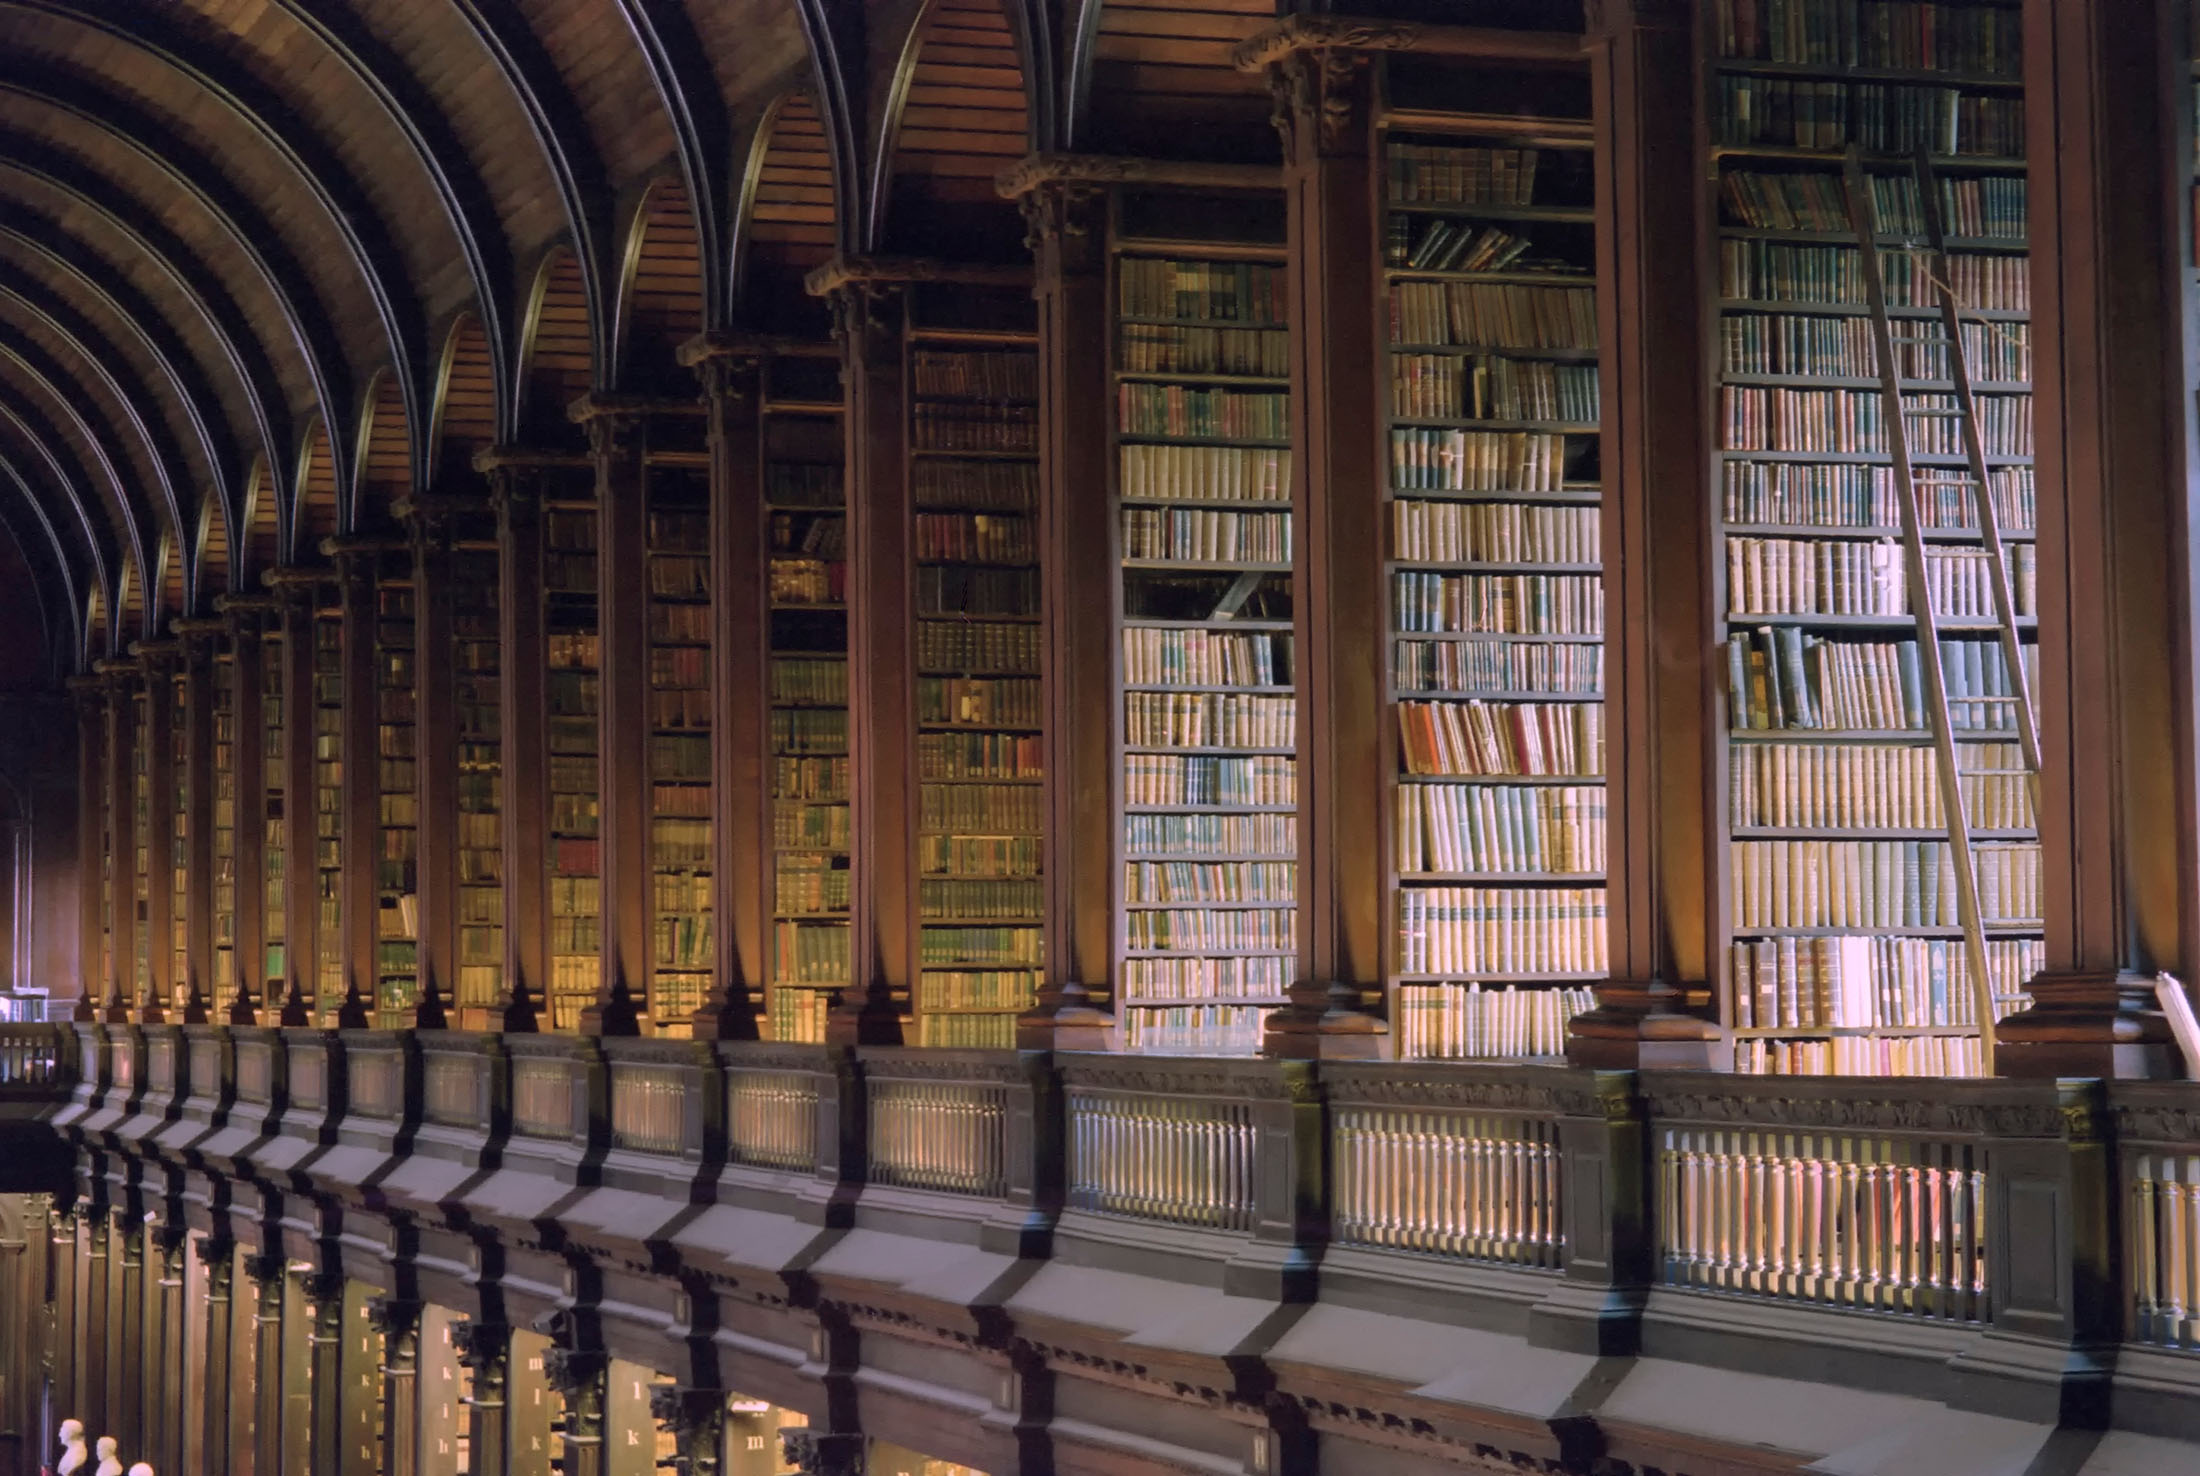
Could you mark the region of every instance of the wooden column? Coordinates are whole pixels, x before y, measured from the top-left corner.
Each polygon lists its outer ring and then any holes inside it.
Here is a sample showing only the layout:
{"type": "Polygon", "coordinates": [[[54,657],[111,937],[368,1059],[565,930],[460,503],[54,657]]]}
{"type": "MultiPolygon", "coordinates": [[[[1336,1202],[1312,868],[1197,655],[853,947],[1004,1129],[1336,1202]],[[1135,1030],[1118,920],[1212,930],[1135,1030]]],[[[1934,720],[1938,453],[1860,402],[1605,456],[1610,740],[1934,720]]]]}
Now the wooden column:
{"type": "Polygon", "coordinates": [[[2196,442],[2187,206],[2192,170],[2184,7],[2164,0],[2027,0],[2025,50],[2037,483],[2040,523],[2041,815],[2048,968],[2031,984],[2035,1005],[2001,1025],[1994,1069],[2008,1075],[2134,1077],[2171,1075],[2173,1051],[2151,993],[2156,969],[2193,981],[2200,962],[2200,867],[2195,858],[2194,573],[2190,526],[2196,442]]]}
{"type": "Polygon", "coordinates": [[[605,1476],[606,1405],[608,1396],[609,1357],[601,1350],[580,1350],[553,1343],[545,1353],[545,1376],[550,1386],[560,1391],[564,1401],[562,1476],[605,1476]]]}
{"type": "MultiPolygon", "coordinates": [[[[184,930],[186,977],[175,982],[184,1024],[206,1024],[213,983],[216,922],[214,911],[215,864],[213,838],[215,819],[215,643],[226,636],[226,623],[216,618],[187,618],[172,622],[180,647],[179,678],[184,684],[186,914],[179,924],[184,930]]],[[[233,720],[232,763],[236,754],[233,720]]]]}
{"type": "Polygon", "coordinates": [[[79,953],[77,986],[79,991],[71,1013],[76,1022],[96,1019],[98,1001],[105,995],[106,983],[101,965],[105,926],[102,910],[101,863],[106,852],[108,811],[105,803],[106,683],[94,674],[84,673],[69,677],[67,687],[74,701],[78,720],[77,781],[79,953]]]}
{"type": "Polygon", "coordinates": [[[758,1010],[769,983],[773,876],[769,681],[769,596],[762,405],[768,350],[708,336],[682,347],[681,359],[693,367],[703,387],[710,463],[710,552],[712,576],[711,714],[714,840],[712,864],[715,989],[694,1018],[694,1035],[700,1039],[758,1039],[758,1010]]]}
{"type": "Polygon", "coordinates": [[[287,977],[282,997],[263,1000],[262,1022],[301,1027],[314,1019],[319,919],[316,879],[317,840],[314,759],[314,616],[326,575],[323,571],[288,566],[268,572],[267,579],[279,602],[284,698],[285,958],[287,977]]]}
{"type": "Polygon", "coordinates": [[[77,1375],[80,1360],[81,1326],[77,1313],[81,1275],[77,1220],[74,1205],[64,1208],[55,1200],[50,1210],[49,1251],[54,1269],[52,1302],[53,1396],[55,1419],[80,1418],[80,1386],[77,1375]]]}
{"type": "Polygon", "coordinates": [[[1588,46],[1595,109],[1598,278],[1602,392],[1603,576],[1605,595],[1607,883],[1611,980],[1598,987],[1598,1007],[1571,1023],[1568,1056],[1577,1066],[1723,1069],[1731,1065],[1731,1045],[1715,1022],[1690,1013],[1689,993],[1715,977],[1717,830],[1715,691],[1706,653],[1711,650],[1708,357],[1705,347],[1694,118],[1697,102],[1689,6],[1676,0],[1597,0],[1588,46]]]}
{"type": "Polygon", "coordinates": [[[187,1234],[181,1225],[163,1223],[150,1231],[146,1269],[148,1278],[147,1361],[144,1394],[145,1424],[142,1448],[157,1471],[183,1469],[183,1412],[185,1407],[184,1264],[182,1256],[187,1234]]]}
{"type": "Polygon", "coordinates": [[[138,670],[136,663],[110,658],[97,667],[108,682],[105,795],[111,898],[108,974],[103,1018],[113,1024],[128,1023],[134,982],[136,927],[135,904],[136,833],[133,785],[138,733],[133,700],[138,670]]]}
{"type": "Polygon", "coordinates": [[[509,1400],[512,1330],[501,1323],[467,1321],[452,1323],[451,1333],[456,1356],[468,1371],[470,1382],[465,1414],[468,1441],[470,1476],[507,1476],[511,1469],[509,1430],[512,1413],[509,1400]]]}
{"type": "Polygon", "coordinates": [[[246,1270],[255,1287],[253,1362],[249,1382],[252,1396],[250,1476],[284,1476],[295,1467],[285,1466],[284,1414],[287,1365],[285,1329],[288,1270],[279,1248],[274,1253],[262,1252],[246,1259],[246,1270]]]}
{"type": "Polygon", "coordinates": [[[1002,191],[1018,199],[1033,256],[1038,333],[1041,498],[1039,508],[1043,586],[1044,798],[1049,839],[1044,866],[1046,966],[1036,1006],[1017,1021],[1020,1049],[1105,1049],[1112,1018],[1100,1005],[1112,997],[1115,940],[1116,830],[1112,812],[1116,569],[1100,552],[1114,546],[1108,491],[1111,317],[1107,289],[1106,190],[1080,175],[1074,158],[1050,156],[1029,161],[1003,177],[1002,191]]]}
{"type": "Polygon", "coordinates": [[[221,1232],[198,1236],[194,1248],[204,1275],[203,1336],[199,1362],[203,1387],[198,1445],[185,1451],[181,1469],[207,1472],[249,1470],[249,1452],[238,1450],[231,1440],[236,1423],[231,1404],[237,1385],[234,1362],[249,1354],[234,1347],[236,1244],[221,1232]]]}
{"type": "Polygon", "coordinates": [[[380,847],[379,760],[375,634],[377,615],[376,569],[387,543],[373,538],[331,538],[323,541],[323,552],[334,558],[342,634],[341,691],[340,947],[344,988],[340,1000],[315,1000],[316,1013],[325,1018],[333,1010],[338,1028],[367,1028],[377,1005],[376,950],[379,917],[378,860],[380,847]]]}
{"type": "Polygon", "coordinates": [[[652,954],[648,739],[649,671],[646,496],[648,436],[647,413],[639,404],[591,396],[576,402],[571,414],[588,428],[596,469],[598,612],[600,640],[599,791],[602,878],[602,975],[596,1000],[580,1014],[582,1034],[635,1036],[648,1016],[647,988],[652,954]]]}
{"type": "Polygon", "coordinates": [[[144,668],[145,720],[140,739],[148,751],[142,756],[148,780],[144,838],[148,969],[144,996],[137,1002],[142,1023],[163,1023],[175,1001],[174,936],[178,921],[174,915],[172,878],[175,786],[173,685],[178,678],[178,646],[173,640],[137,642],[133,647],[144,668]]]}
{"type": "Polygon", "coordinates": [[[382,1341],[379,1380],[381,1439],[379,1476],[414,1476],[418,1468],[418,1380],[422,1303],[412,1299],[379,1297],[369,1303],[370,1315],[382,1341]]]}
{"type": "Polygon", "coordinates": [[[489,479],[491,505],[497,520],[500,592],[501,807],[505,912],[503,994],[493,1025],[507,1031],[534,1032],[548,991],[548,827],[547,646],[543,590],[544,502],[549,474],[547,466],[521,452],[503,451],[479,454],[475,464],[489,479]]]}
{"type": "Polygon", "coordinates": [[[106,1418],[100,1433],[113,1434],[127,1451],[141,1449],[144,1433],[142,1396],[146,1379],[144,1222],[128,1215],[118,1215],[109,1233],[109,1270],[112,1281],[107,1324],[110,1330],[108,1377],[102,1393],[106,1418]]]}
{"type": "Polygon", "coordinates": [[[1289,1007],[1270,1017],[1263,1053],[1296,1058],[1368,1058],[1381,1053],[1387,1026],[1364,1010],[1370,990],[1381,1007],[1385,929],[1391,910],[1384,868],[1388,756],[1383,745],[1386,676],[1380,487],[1385,479],[1379,299],[1379,236],[1373,69],[1365,54],[1340,47],[1291,50],[1267,66],[1284,153],[1291,304],[1292,490],[1298,559],[1294,670],[1301,711],[1299,758],[1299,959],[1289,1007]]]}
{"type": "Polygon", "coordinates": [[[918,794],[914,759],[915,667],[911,549],[912,505],[907,456],[906,279],[880,274],[869,263],[843,257],[810,273],[809,292],[828,298],[843,356],[846,450],[851,820],[851,967],[849,987],[828,1015],[827,1040],[831,1045],[900,1044],[902,1001],[909,1000],[916,981],[916,842],[918,794]]]}
{"type": "Polygon", "coordinates": [[[265,596],[231,596],[216,600],[229,635],[235,810],[233,834],[234,895],[237,914],[234,926],[237,996],[228,1013],[227,1024],[259,1024],[261,1006],[271,1004],[266,992],[266,780],[262,639],[276,603],[265,596]]]}
{"type": "Polygon", "coordinates": [[[449,1022],[447,1011],[456,998],[459,950],[459,782],[455,655],[455,593],[452,587],[452,553],[457,520],[473,506],[447,494],[415,494],[397,509],[410,534],[415,617],[416,835],[419,994],[413,1024],[419,1029],[443,1029],[449,1022]]]}

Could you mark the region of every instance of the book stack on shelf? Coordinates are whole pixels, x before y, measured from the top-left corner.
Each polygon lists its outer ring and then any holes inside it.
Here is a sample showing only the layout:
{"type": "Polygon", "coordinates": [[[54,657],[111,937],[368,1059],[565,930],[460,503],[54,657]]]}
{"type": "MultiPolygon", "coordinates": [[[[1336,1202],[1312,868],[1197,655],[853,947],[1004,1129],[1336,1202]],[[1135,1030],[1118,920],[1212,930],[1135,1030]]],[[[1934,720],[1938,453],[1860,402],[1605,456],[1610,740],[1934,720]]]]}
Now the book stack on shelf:
{"type": "Polygon", "coordinates": [[[502,738],[500,715],[500,637],[498,560],[493,549],[463,546],[454,550],[449,566],[453,599],[453,671],[457,743],[457,854],[458,912],[456,1004],[466,1010],[487,1010],[502,991],[505,912],[503,895],[502,738]]]}
{"type": "Polygon", "coordinates": [[[378,831],[376,854],[377,921],[375,942],[376,1010],[380,1027],[399,1028],[410,1023],[418,998],[418,805],[416,604],[409,560],[403,554],[384,554],[385,567],[377,580],[375,634],[378,831]]]}
{"type": "Polygon", "coordinates": [[[1118,1020],[1125,1050],[1250,1055],[1295,975],[1297,951],[1297,714],[1293,639],[1294,545],[1288,387],[1290,342],[1284,270],[1279,253],[1251,250],[1188,260],[1120,239],[1116,256],[1116,463],[1121,594],[1123,930],[1118,1020]]]}
{"type": "Polygon", "coordinates": [[[568,498],[547,507],[544,579],[548,677],[550,957],[549,1010],[553,1029],[572,1030],[600,986],[602,933],[599,748],[600,662],[595,510],[592,501],[568,498]]]}
{"type": "Polygon", "coordinates": [[[168,760],[172,776],[170,855],[166,858],[170,893],[171,943],[170,1008],[180,1013],[187,1000],[191,981],[189,927],[190,833],[189,680],[179,675],[168,684],[171,706],[170,730],[171,750],[168,760]]]}
{"type": "Polygon", "coordinates": [[[1041,910],[1040,585],[1037,523],[1037,355],[1023,346],[978,346],[927,333],[911,347],[919,804],[918,1044],[1001,1049],[1013,1045],[1015,1016],[1033,1003],[1044,959],[1041,910]]]}
{"type": "Polygon", "coordinates": [[[712,817],[709,489],[707,474],[701,470],[659,467],[649,474],[648,540],[652,911],[653,942],[648,1007],[658,1034],[682,1033],[710,993],[713,960],[711,887],[712,817]]]}
{"type": "Polygon", "coordinates": [[[132,700],[135,734],[132,782],[134,826],[131,895],[135,920],[132,1001],[146,999],[152,982],[150,922],[151,866],[152,859],[150,826],[152,765],[167,761],[167,755],[156,755],[152,741],[150,698],[144,684],[135,689],[132,700]]]}
{"type": "Polygon", "coordinates": [[[1391,830],[1397,913],[1393,973],[1398,1050],[1405,1056],[1551,1056],[1563,1053],[1568,1019],[1595,1003],[1588,981],[1606,972],[1600,389],[1592,151],[1586,129],[1548,123],[1531,137],[1515,126],[1481,132],[1465,117],[1455,133],[1386,139],[1389,324],[1389,532],[1392,695],[1398,739],[1391,830]]]}
{"type": "Polygon", "coordinates": [[[237,749],[234,655],[225,641],[215,653],[211,665],[212,771],[213,786],[210,847],[213,870],[210,892],[212,908],[211,1019],[225,1020],[237,989],[237,826],[240,818],[235,768],[237,749]]]}
{"type": "Polygon", "coordinates": [[[848,982],[850,962],[850,822],[844,454],[836,359],[773,358],[767,370],[763,444],[768,547],[773,943],[768,1018],[772,1039],[820,1043],[832,997],[848,982]]]}
{"type": "Polygon", "coordinates": [[[287,755],[283,674],[283,639],[278,629],[264,629],[260,640],[261,663],[262,803],[256,820],[262,825],[264,957],[261,961],[259,1001],[264,1008],[279,998],[289,978],[286,919],[286,828],[285,797],[287,755]]]}
{"type": "MultiPolygon", "coordinates": [[[[1985,1070],[1935,757],[1875,349],[1842,169],[1852,144],[1863,154],[1897,334],[1915,334],[1939,317],[1922,253],[1925,218],[1912,156],[1930,151],[1950,244],[1950,283],[1968,311],[1962,331],[1989,467],[1989,490],[2007,540],[2026,665],[2034,663],[2037,592],[2020,7],[2011,3],[1858,6],[1845,0],[1720,0],[1708,20],[1715,75],[1724,565],[1729,861],[1723,1012],[1737,1040],[1737,1069],[1764,1072],[1973,1075],[1985,1070]]],[[[1929,585],[1979,877],[1993,995],[2002,1014],[2017,1008],[2043,956],[2037,822],[2015,733],[2012,674],[1998,639],[1983,555],[1972,548],[1980,522],[1954,417],[1911,419],[1929,585]]],[[[1918,405],[1955,405],[1945,347],[1901,342],[1897,367],[1918,405]]]]}
{"type": "Polygon", "coordinates": [[[343,680],[343,625],[340,608],[322,607],[313,618],[312,710],[316,898],[317,914],[313,989],[315,1020],[325,1028],[331,1028],[346,991],[341,929],[342,922],[343,680]]]}

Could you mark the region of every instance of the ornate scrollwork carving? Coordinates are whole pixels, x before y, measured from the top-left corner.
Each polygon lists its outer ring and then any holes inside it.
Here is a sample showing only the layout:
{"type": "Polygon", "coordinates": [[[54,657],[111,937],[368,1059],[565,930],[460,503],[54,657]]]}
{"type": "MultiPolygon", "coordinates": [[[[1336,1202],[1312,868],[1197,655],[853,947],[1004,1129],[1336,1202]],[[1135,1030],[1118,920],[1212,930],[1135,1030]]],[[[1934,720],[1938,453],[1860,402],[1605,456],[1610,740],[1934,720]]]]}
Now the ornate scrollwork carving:
{"type": "Polygon", "coordinates": [[[1026,227],[1024,246],[1035,253],[1050,249],[1081,249],[1097,239],[1101,231],[1106,192],[1100,183],[1054,178],[1040,182],[1014,196],[1026,227]]]}
{"type": "Polygon", "coordinates": [[[1269,74],[1273,105],[1271,119],[1281,138],[1287,160],[1308,151],[1325,154],[1342,150],[1371,116],[1367,55],[1360,51],[1326,47],[1321,49],[1292,51],[1271,63],[1269,74]]]}

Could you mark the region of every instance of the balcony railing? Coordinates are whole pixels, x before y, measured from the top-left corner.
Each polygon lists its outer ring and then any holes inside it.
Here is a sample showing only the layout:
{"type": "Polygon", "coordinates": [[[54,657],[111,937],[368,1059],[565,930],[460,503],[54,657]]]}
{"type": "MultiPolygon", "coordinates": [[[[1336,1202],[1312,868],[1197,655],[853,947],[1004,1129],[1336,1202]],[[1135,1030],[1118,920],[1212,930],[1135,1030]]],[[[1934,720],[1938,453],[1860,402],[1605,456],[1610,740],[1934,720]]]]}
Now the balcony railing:
{"type": "Polygon", "coordinates": [[[371,1031],[12,1025],[0,1027],[0,1096],[67,1129],[83,1120],[108,1144],[182,1120],[216,1130],[233,1118],[265,1134],[383,1144],[557,1172],[577,1183],[692,1184],[701,1203],[719,1174],[739,1175],[743,1202],[782,1192],[863,1215],[866,1185],[893,1186],[897,1214],[918,1194],[931,1214],[1012,1227],[1022,1254],[1048,1254],[1049,1235],[1123,1239],[1126,1223],[1176,1227],[1170,1246],[1313,1274],[1331,1256],[1342,1275],[1437,1274],[1433,1261],[1476,1263],[1528,1299],[1566,1283],[1577,1306],[1711,1305],[1705,1298],[1787,1304],[1799,1316],[1892,1318],[1957,1330],[2108,1316],[2107,1336],[2200,1356],[2200,1088],[2189,1084],[1756,1078],[1661,1072],[1633,1075],[1492,1064],[1270,1062],[894,1050],[371,1031]],[[2122,1310],[2088,1312],[2107,1266],[2122,1277],[2122,1310]]]}

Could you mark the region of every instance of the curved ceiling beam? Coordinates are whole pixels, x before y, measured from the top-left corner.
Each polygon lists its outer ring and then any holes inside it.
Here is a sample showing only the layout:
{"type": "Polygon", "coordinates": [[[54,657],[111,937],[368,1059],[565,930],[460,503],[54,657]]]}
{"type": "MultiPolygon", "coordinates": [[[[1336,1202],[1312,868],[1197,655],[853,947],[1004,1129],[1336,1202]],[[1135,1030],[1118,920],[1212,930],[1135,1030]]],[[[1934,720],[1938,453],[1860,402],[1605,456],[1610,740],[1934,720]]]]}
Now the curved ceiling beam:
{"type": "MultiPolygon", "coordinates": [[[[190,247],[132,199],[64,161],[59,169],[40,167],[9,150],[10,139],[0,133],[0,174],[12,169],[92,213],[158,269],[214,339],[229,369],[237,376],[253,418],[253,429],[271,463],[288,435],[288,407],[272,363],[237,302],[190,247]]],[[[143,302],[133,287],[111,273],[108,263],[38,212],[16,209],[7,217],[7,229],[38,244],[74,271],[108,282],[118,302],[143,302]]],[[[128,315],[145,331],[173,337],[163,318],[147,306],[128,315]]],[[[177,345],[173,351],[180,357],[191,357],[177,345]]]]}
{"type": "MultiPolygon", "coordinates": [[[[46,439],[23,418],[21,403],[5,380],[0,380],[0,422],[13,427],[18,437],[38,459],[62,501],[75,516],[76,527],[84,543],[86,559],[100,593],[112,604],[116,586],[109,573],[107,553],[80,489],[79,480],[63,464],[46,439]]],[[[20,479],[36,504],[44,507],[49,499],[40,497],[27,479],[20,479]]],[[[6,459],[6,450],[0,447],[0,460],[6,459]]]]}
{"type": "MultiPolygon", "coordinates": [[[[389,226],[349,170],[311,129],[281,126],[295,116],[282,99],[246,69],[223,58],[144,7],[131,4],[128,24],[122,22],[116,0],[98,0],[97,8],[48,0],[0,0],[0,11],[17,10],[74,23],[143,51],[203,88],[285,162],[323,210],[372,299],[398,373],[409,416],[421,414],[420,372],[425,360],[426,327],[420,295],[408,281],[403,292],[393,291],[380,264],[404,262],[389,226]]],[[[56,69],[40,67],[41,75],[51,75],[56,69]]]]}
{"type": "MultiPolygon", "coordinates": [[[[14,488],[43,533],[52,555],[52,577],[61,583],[61,606],[67,613],[68,628],[73,632],[73,647],[80,652],[85,638],[81,623],[84,604],[77,579],[49,510],[4,451],[0,449],[0,481],[14,488]]],[[[23,541],[18,537],[18,547],[23,549],[36,577],[43,561],[31,559],[23,541]]]]}
{"type": "Polygon", "coordinates": [[[1087,147],[1085,128],[1089,120],[1091,80],[1100,15],[1106,0],[1061,0],[1071,13],[1065,26],[1067,51],[1063,61],[1061,147],[1068,151],[1080,151],[1087,147]]]}
{"type": "Polygon", "coordinates": [[[1056,152],[1061,134],[1054,36],[1050,6],[1043,0],[1001,0],[1004,16],[1017,48],[1019,65],[1026,92],[1028,146],[1032,153],[1056,152]]]}
{"type": "MultiPolygon", "coordinates": [[[[177,161],[122,125],[121,119],[86,114],[71,109],[70,114],[142,157],[217,222],[270,290],[306,369],[316,397],[324,404],[346,404],[349,399],[349,366],[330,321],[303,270],[273,225],[205,160],[177,161]]],[[[62,179],[75,172],[72,160],[35,140],[0,128],[0,159],[62,179]]],[[[66,105],[42,93],[0,78],[0,90],[58,108],[66,105]]]]}
{"type": "MultiPolygon", "coordinates": [[[[554,61],[509,0],[447,0],[495,61],[504,82],[524,114],[555,180],[569,224],[571,247],[579,261],[593,343],[605,342],[607,331],[604,243],[612,235],[611,206],[614,196],[607,171],[580,110],[554,61]]],[[[518,435],[518,378],[516,368],[500,386],[500,441],[518,435]]],[[[519,333],[524,332],[524,312],[514,317],[512,342],[507,351],[516,366],[519,333]]]]}
{"type": "Polygon", "coordinates": [[[864,57],[865,29],[863,7],[841,4],[836,0],[794,0],[809,48],[816,75],[819,111],[833,162],[836,232],[842,252],[862,252],[868,245],[861,237],[865,220],[861,161],[866,106],[864,57]]]}
{"type": "MultiPolygon", "coordinates": [[[[111,513],[141,572],[152,567],[146,555],[148,529],[141,525],[139,513],[130,496],[129,481],[109,450],[110,435],[90,423],[80,407],[55,380],[58,370],[41,350],[0,328],[0,362],[13,364],[22,376],[7,386],[12,390],[25,383],[35,386],[54,402],[61,423],[67,426],[84,445],[104,480],[111,513]]],[[[84,481],[96,485],[98,479],[85,476],[84,481]]]]}
{"type": "MultiPolygon", "coordinates": [[[[25,295],[20,284],[0,283],[0,303],[14,302],[82,359],[91,376],[109,396],[143,448],[180,547],[188,551],[192,547],[181,499],[171,477],[171,468],[183,468],[184,456],[164,422],[156,415],[149,419],[144,408],[152,399],[136,373],[105,338],[64,304],[54,303],[46,292],[36,292],[45,304],[25,295]],[[131,383],[124,384],[120,376],[125,374],[131,383]]],[[[77,386],[82,380],[57,363],[47,369],[77,386]]]]}
{"type": "Polygon", "coordinates": [[[66,649],[56,644],[55,605],[65,612],[69,610],[68,587],[64,582],[60,601],[54,599],[53,578],[33,552],[36,545],[23,537],[16,523],[20,514],[0,500],[0,533],[14,548],[17,558],[29,575],[33,590],[33,599],[41,624],[41,645],[50,667],[73,670],[75,650],[81,650],[81,633],[74,622],[64,614],[64,627],[72,637],[72,645],[66,649]]]}
{"type": "MultiPolygon", "coordinates": [[[[283,10],[322,41],[373,95],[393,125],[402,133],[435,190],[466,260],[475,286],[476,310],[484,323],[499,395],[504,394],[510,360],[507,338],[509,306],[517,300],[514,265],[501,220],[482,177],[443,109],[402,60],[353,17],[316,0],[277,0],[283,10]]],[[[414,466],[424,468],[431,462],[425,434],[414,434],[414,466]]],[[[424,415],[409,417],[408,426],[424,425],[424,415]]],[[[422,366],[432,373],[435,366],[424,360],[422,366]]]]}
{"type": "Polygon", "coordinates": [[[680,165],[696,227],[698,252],[703,268],[704,326],[721,326],[727,297],[723,270],[724,222],[730,186],[732,131],[723,98],[708,63],[707,54],[682,7],[666,0],[617,0],[672,127],[680,165]]]}
{"type": "MultiPolygon", "coordinates": [[[[210,384],[179,366],[192,359],[162,315],[127,283],[90,275],[80,262],[57,253],[51,245],[21,229],[19,216],[0,224],[0,241],[17,245],[68,278],[71,291],[95,303],[124,327],[158,369],[170,397],[185,415],[222,503],[225,520],[231,524],[240,464],[235,441],[210,384]]],[[[14,290],[32,295],[42,311],[66,323],[64,298],[42,286],[18,279],[14,290]]],[[[112,357],[112,340],[95,329],[77,332],[112,357]]],[[[78,315],[73,319],[89,328],[89,321],[78,315]]]]}

